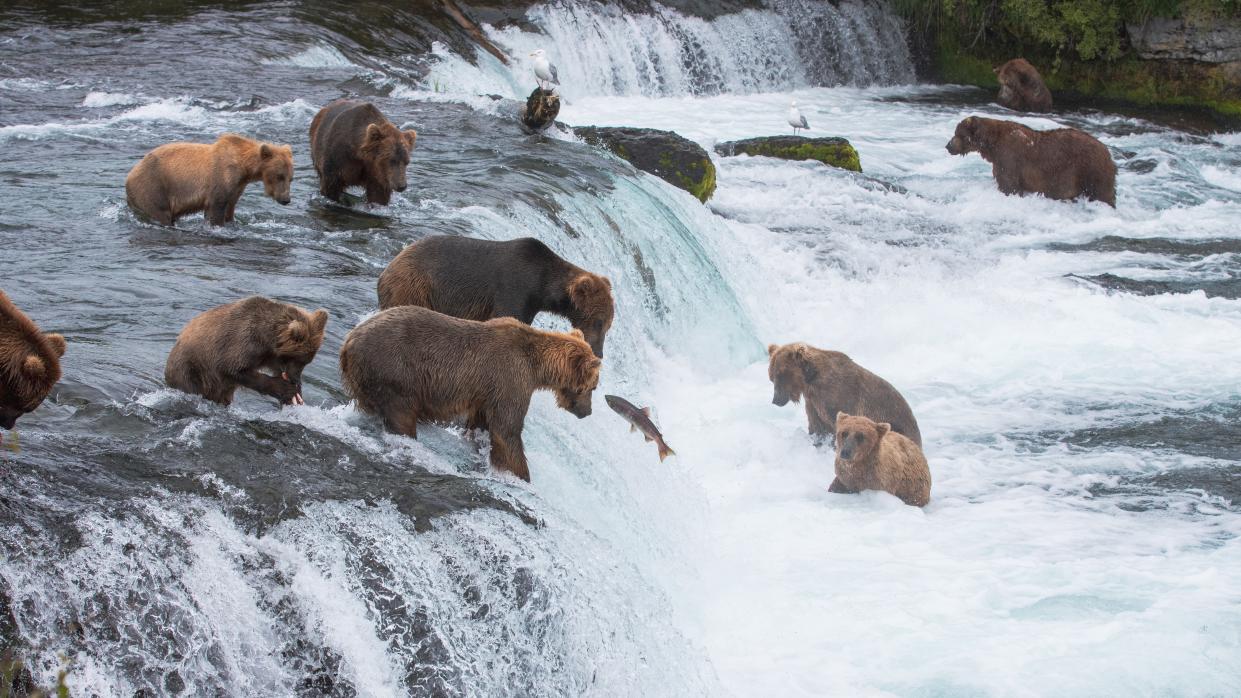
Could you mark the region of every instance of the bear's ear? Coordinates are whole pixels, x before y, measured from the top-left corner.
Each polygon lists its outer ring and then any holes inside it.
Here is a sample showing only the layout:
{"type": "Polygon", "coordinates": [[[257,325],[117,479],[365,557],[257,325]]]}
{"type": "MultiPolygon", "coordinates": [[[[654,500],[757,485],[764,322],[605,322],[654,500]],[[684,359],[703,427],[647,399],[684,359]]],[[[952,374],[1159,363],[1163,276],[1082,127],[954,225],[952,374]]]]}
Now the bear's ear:
{"type": "Polygon", "coordinates": [[[309,336],[309,328],[305,319],[296,319],[289,322],[285,329],[285,335],[289,341],[296,342],[302,342],[309,336]]]}
{"type": "Polygon", "coordinates": [[[775,344],[769,344],[767,348],[769,357],[773,356],[780,349],[779,345],[775,344]]]}
{"type": "Polygon", "coordinates": [[[44,334],[44,338],[58,357],[62,357],[65,353],[67,347],[65,339],[62,335],[53,333],[44,334]]]}
{"type": "Polygon", "coordinates": [[[385,137],[382,131],[376,124],[372,123],[367,126],[366,133],[366,139],[370,142],[376,142],[381,140],[385,137]]]}
{"type": "Polygon", "coordinates": [[[608,289],[612,289],[612,283],[608,277],[602,277],[602,276],[598,278],[600,278],[608,289]]]}
{"type": "Polygon", "coordinates": [[[313,334],[322,334],[324,331],[330,314],[324,309],[319,309],[312,314],[310,326],[313,334]]]}
{"type": "Polygon", "coordinates": [[[579,329],[576,328],[571,330],[569,334],[574,337],[580,340],[585,341],[583,332],[579,329]]]}
{"type": "Polygon", "coordinates": [[[796,356],[802,368],[805,381],[812,382],[816,380],[818,376],[817,368],[811,360],[808,347],[804,345],[799,345],[796,350],[796,356]]]}
{"type": "Polygon", "coordinates": [[[30,379],[42,379],[46,374],[47,368],[45,363],[42,358],[34,354],[29,354],[23,363],[22,368],[23,373],[30,379]]]}
{"type": "Polygon", "coordinates": [[[408,149],[412,150],[415,145],[417,135],[415,130],[409,129],[402,132],[402,135],[408,149]]]}
{"type": "Polygon", "coordinates": [[[840,421],[851,416],[842,411],[838,411],[835,420],[838,425],[840,421]]]}
{"type": "Polygon", "coordinates": [[[260,156],[262,160],[267,160],[271,158],[274,154],[273,148],[265,143],[260,145],[260,156]]]}
{"type": "Polygon", "coordinates": [[[877,438],[881,439],[890,431],[891,427],[890,423],[882,422],[875,425],[876,426],[877,438]]]}

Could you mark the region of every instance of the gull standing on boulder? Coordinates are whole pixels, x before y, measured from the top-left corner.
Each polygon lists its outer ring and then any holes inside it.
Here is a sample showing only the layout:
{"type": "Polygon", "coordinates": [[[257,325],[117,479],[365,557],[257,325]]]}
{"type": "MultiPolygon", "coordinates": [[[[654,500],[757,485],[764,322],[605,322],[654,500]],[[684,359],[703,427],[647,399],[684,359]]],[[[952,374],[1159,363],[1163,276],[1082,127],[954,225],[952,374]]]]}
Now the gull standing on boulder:
{"type": "Polygon", "coordinates": [[[794,135],[797,135],[799,129],[804,129],[809,130],[809,126],[807,121],[798,108],[796,100],[792,100],[787,115],[787,120],[794,130],[794,135]]]}
{"type": "Polygon", "coordinates": [[[546,57],[544,49],[537,49],[528,55],[534,59],[533,64],[533,69],[540,88],[547,89],[546,85],[549,84],[559,85],[558,77],[556,68],[546,57]]]}

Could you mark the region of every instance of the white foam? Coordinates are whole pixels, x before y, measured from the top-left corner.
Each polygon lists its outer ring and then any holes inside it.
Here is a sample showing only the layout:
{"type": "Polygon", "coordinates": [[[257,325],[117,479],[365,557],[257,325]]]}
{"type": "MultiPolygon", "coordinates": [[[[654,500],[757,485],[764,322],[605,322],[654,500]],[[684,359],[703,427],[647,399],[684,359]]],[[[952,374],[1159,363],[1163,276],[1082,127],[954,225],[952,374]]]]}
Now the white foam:
{"type": "Polygon", "coordinates": [[[277,65],[286,65],[304,68],[356,68],[357,66],[332,45],[318,44],[307,48],[291,56],[264,60],[264,64],[277,65]]]}
{"type": "Polygon", "coordinates": [[[116,106],[128,106],[142,103],[144,100],[140,97],[126,93],[114,93],[108,92],[92,91],[86,95],[81,104],[82,107],[91,108],[102,108],[116,106]]]}

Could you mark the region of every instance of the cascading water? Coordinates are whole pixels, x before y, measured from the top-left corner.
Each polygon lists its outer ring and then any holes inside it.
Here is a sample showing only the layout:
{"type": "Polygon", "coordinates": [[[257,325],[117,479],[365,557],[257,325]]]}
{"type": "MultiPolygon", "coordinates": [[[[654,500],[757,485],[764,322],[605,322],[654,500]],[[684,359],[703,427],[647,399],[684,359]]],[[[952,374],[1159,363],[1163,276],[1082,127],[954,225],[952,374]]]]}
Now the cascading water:
{"type": "Polygon", "coordinates": [[[864,0],[845,0],[835,4],[824,0],[773,0],[770,6],[703,19],[653,2],[643,14],[600,3],[557,3],[535,6],[525,17],[537,31],[528,31],[525,26],[490,30],[490,37],[517,60],[512,74],[491,57],[479,57],[490,80],[485,86],[475,83],[475,70],[447,56],[449,65],[434,67],[432,81],[458,93],[464,87],[518,96],[528,73],[527,55],[536,48],[548,49],[560,71],[561,91],[569,98],[588,95],[630,95],[665,96],[778,91],[814,86],[891,84],[912,82],[914,76],[902,22],[880,3],[864,0]]]}
{"type": "Polygon", "coordinates": [[[15,646],[44,685],[67,656],[74,695],[1102,695],[1229,695],[1241,692],[1241,606],[1229,581],[1241,575],[1241,513],[1238,509],[1241,313],[1236,221],[1241,215],[1238,137],[1176,131],[1135,116],[1082,112],[1063,120],[1101,136],[1121,165],[1119,207],[1000,196],[984,162],[943,153],[955,122],[968,113],[1004,114],[973,92],[931,87],[814,87],[906,81],[908,57],[891,46],[900,24],[877,5],[788,2],[703,20],[662,8],[627,16],[596,3],[535,6],[526,29],[490,29],[493,39],[519,57],[538,44],[554,54],[567,96],[562,121],[670,128],[700,143],[785,132],[784,107],[795,96],[817,132],[848,137],[859,148],[866,178],[809,163],[717,157],[719,188],[709,205],[570,139],[522,136],[508,102],[476,97],[480,91],[522,96],[533,86],[528,71],[481,56],[476,67],[438,47],[438,63],[420,84],[335,30],[362,16],[389,16],[385,3],[316,3],[313,14],[265,4],[114,23],[0,11],[0,187],[0,289],[70,346],[55,397],[20,423],[20,451],[0,449],[0,647],[15,646]],[[532,484],[488,471],[485,444],[450,426],[421,428],[419,441],[392,436],[351,408],[339,388],[336,357],[346,332],[376,309],[377,274],[405,243],[439,232],[503,239],[533,234],[571,261],[612,277],[618,307],[594,415],[579,421],[537,395],[526,426],[532,484]],[[844,350],[905,393],[920,421],[934,478],[931,506],[917,511],[883,494],[827,495],[832,453],[809,444],[801,409],[772,407],[763,346],[795,339],[844,350]],[[162,363],[180,327],[198,311],[254,292],[332,312],[324,347],[305,373],[307,406],[282,410],[249,394],[226,410],[163,388],[162,363]],[[171,231],[140,223],[124,208],[123,176],[147,149],[172,139],[208,140],[226,129],[295,146],[294,206],[281,207],[251,190],[239,203],[237,224],[214,231],[192,217],[171,231]],[[317,206],[305,130],[319,105],[345,94],[364,96],[420,136],[405,191],[378,221],[317,206]],[[650,405],[677,456],[664,462],[602,404],[604,391],[650,405]],[[593,37],[616,49],[569,61],[593,37]],[[1114,293],[1118,279],[1153,295],[1114,293]]]}

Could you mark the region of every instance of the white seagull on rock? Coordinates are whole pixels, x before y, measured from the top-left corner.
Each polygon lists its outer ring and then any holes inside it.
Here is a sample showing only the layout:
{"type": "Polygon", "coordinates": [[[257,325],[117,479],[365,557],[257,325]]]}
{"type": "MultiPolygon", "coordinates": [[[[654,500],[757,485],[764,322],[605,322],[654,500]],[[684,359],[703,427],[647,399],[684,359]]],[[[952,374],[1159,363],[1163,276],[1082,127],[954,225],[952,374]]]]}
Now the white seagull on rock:
{"type": "Polygon", "coordinates": [[[809,126],[805,116],[801,114],[800,110],[798,109],[796,100],[792,100],[787,115],[787,120],[794,130],[794,135],[797,135],[799,129],[804,129],[809,130],[809,126]]]}
{"type": "Polygon", "coordinates": [[[544,49],[537,49],[528,55],[533,58],[533,69],[540,88],[545,89],[547,84],[559,85],[558,77],[556,68],[547,58],[544,49]]]}

